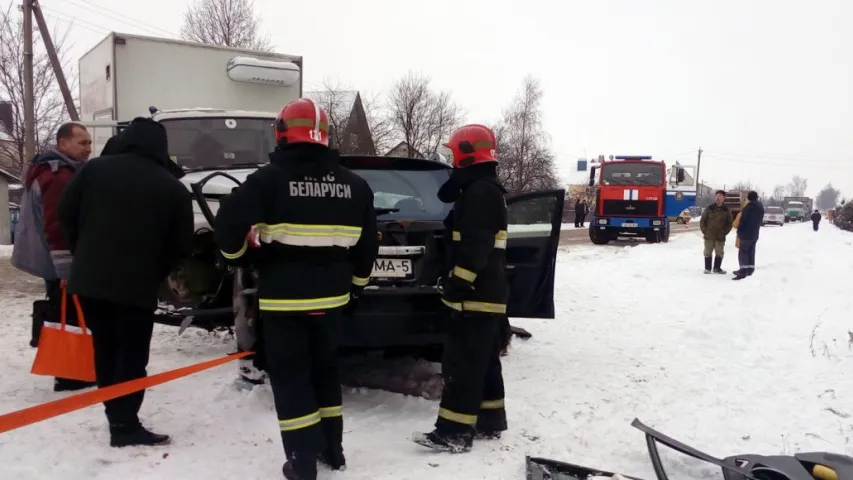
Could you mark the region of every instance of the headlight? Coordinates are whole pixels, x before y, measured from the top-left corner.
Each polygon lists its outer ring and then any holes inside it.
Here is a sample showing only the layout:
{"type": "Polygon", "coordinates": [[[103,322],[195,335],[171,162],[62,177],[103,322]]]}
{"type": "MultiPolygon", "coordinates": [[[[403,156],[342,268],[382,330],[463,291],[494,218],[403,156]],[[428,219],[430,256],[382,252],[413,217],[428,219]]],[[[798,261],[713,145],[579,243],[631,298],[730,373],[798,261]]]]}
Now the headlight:
{"type": "Polygon", "coordinates": [[[598,224],[602,225],[606,225],[608,222],[608,220],[606,219],[599,219],[598,222],[598,224]]]}
{"type": "Polygon", "coordinates": [[[653,220],[652,223],[652,225],[657,226],[661,225],[663,223],[659,220],[653,220]]]}

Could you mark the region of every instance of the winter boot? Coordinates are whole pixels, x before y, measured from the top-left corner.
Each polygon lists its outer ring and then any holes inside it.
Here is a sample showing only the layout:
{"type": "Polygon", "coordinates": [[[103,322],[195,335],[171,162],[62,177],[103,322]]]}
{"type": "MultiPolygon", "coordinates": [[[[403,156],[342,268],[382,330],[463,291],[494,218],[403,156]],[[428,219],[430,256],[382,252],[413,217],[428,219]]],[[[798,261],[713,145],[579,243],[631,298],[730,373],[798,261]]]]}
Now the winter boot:
{"type": "Polygon", "coordinates": [[[705,257],[704,262],[705,260],[705,269],[703,273],[708,274],[712,273],[712,261],[711,257],[705,257]]]}
{"type": "Polygon", "coordinates": [[[478,429],[475,435],[475,439],[482,440],[496,440],[501,439],[502,431],[498,430],[492,430],[478,429]]]}
{"type": "Polygon", "coordinates": [[[720,274],[726,274],[727,272],[721,268],[722,260],[723,262],[723,257],[719,256],[717,256],[714,260],[714,264],[713,273],[720,274]]]}
{"type": "Polygon", "coordinates": [[[445,433],[437,429],[429,433],[414,433],[412,440],[416,443],[439,452],[456,453],[463,453],[468,452],[472,448],[474,435],[473,432],[459,433],[445,433]]]}
{"type": "Polygon", "coordinates": [[[84,389],[96,386],[96,382],[91,382],[83,381],[72,379],[68,379],[57,377],[54,379],[54,383],[53,390],[56,392],[71,391],[75,391],[84,389]]]}
{"type": "Polygon", "coordinates": [[[346,460],[341,447],[333,449],[327,449],[318,455],[317,460],[323,465],[332,470],[342,471],[346,470],[346,460]]]}
{"type": "Polygon", "coordinates": [[[317,465],[316,461],[317,455],[306,452],[293,451],[287,453],[288,459],[282,468],[282,473],[287,480],[316,480],[317,476],[317,465]]]}
{"type": "Polygon", "coordinates": [[[171,443],[171,438],[167,435],[153,433],[140,425],[129,426],[118,424],[110,424],[110,446],[115,447],[138,446],[150,446],[167,445],[171,443]]]}
{"type": "Polygon", "coordinates": [[[742,268],[734,272],[735,276],[731,279],[734,280],[741,280],[747,277],[748,275],[748,269],[744,268],[742,268]]]}

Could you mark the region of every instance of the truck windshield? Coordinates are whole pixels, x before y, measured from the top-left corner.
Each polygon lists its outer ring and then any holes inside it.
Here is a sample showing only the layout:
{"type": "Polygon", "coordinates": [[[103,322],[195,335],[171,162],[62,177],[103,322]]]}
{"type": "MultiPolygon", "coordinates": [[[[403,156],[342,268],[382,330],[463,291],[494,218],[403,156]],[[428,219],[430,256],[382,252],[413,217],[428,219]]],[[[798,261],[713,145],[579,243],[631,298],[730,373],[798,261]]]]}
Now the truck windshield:
{"type": "Polygon", "coordinates": [[[160,120],[167,131],[170,156],[182,167],[187,170],[197,170],[248,166],[269,163],[268,154],[273,151],[275,143],[273,124],[273,119],[265,118],[243,118],[203,117],[201,118],[178,118],[160,120]]]}
{"type": "Polygon", "coordinates": [[[644,163],[629,163],[615,162],[603,165],[601,180],[603,185],[664,185],[664,170],[662,164],[644,163]]]}
{"type": "Polygon", "coordinates": [[[447,169],[435,170],[399,170],[395,169],[351,168],[352,171],[362,177],[367,181],[374,193],[374,205],[379,216],[384,219],[401,218],[424,220],[444,220],[453,204],[445,204],[438,199],[437,194],[440,187],[448,178],[449,174],[447,169]]]}

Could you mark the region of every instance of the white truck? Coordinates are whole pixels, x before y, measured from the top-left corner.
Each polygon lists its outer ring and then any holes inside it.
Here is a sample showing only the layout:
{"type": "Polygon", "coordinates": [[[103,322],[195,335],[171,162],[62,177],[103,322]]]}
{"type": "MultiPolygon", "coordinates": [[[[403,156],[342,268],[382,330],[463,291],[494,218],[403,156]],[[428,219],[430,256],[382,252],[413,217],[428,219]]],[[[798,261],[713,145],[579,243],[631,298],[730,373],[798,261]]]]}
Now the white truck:
{"type": "Polygon", "coordinates": [[[234,320],[232,309],[235,292],[241,282],[234,280],[235,272],[220,263],[212,236],[212,218],[218,206],[218,198],[230,192],[238,182],[269,160],[268,156],[275,146],[273,122],[284,104],[301,97],[303,88],[302,61],[300,56],[260,52],[112,32],[79,59],[81,120],[93,134],[93,155],[98,155],[109,138],[135,117],[151,117],[167,128],[170,156],[187,174],[181,179],[196,196],[195,255],[168,278],[161,293],[160,322],[185,327],[191,323],[208,328],[231,324],[234,320]]]}
{"type": "MultiPolygon", "coordinates": [[[[269,53],[113,32],[79,59],[81,112],[81,121],[93,132],[93,155],[98,155],[108,139],[125,123],[139,116],[151,117],[167,127],[171,157],[189,173],[181,180],[189,186],[213,170],[228,169],[230,174],[242,178],[252,170],[234,170],[235,166],[255,166],[268,161],[267,156],[274,146],[273,121],[279,110],[287,103],[302,95],[302,56],[269,53]]],[[[232,183],[213,180],[204,190],[214,195],[231,191],[232,183]]],[[[199,218],[199,227],[205,219],[199,218]]]]}

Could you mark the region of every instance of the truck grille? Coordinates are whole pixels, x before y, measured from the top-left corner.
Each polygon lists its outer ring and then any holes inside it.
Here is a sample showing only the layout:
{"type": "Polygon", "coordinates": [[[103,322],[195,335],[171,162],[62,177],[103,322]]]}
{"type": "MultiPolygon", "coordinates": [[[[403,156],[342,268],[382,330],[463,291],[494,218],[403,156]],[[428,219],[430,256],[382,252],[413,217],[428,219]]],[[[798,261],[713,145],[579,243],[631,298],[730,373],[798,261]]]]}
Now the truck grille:
{"type": "Polygon", "coordinates": [[[604,215],[634,216],[643,217],[653,217],[658,215],[658,202],[654,201],[611,200],[603,200],[603,211],[604,215]]]}

